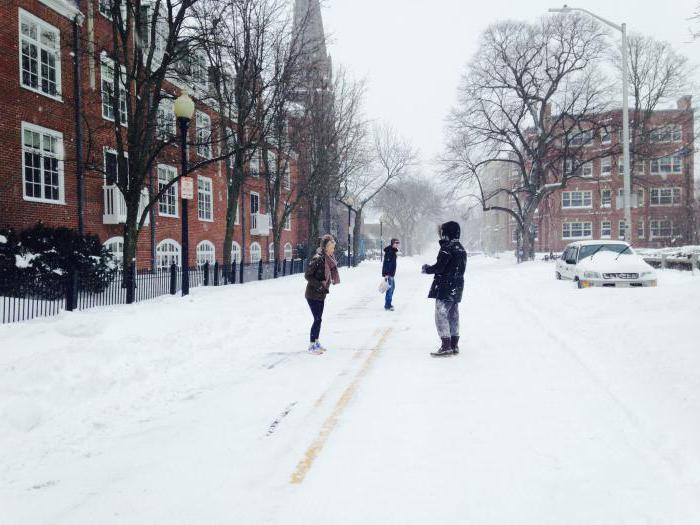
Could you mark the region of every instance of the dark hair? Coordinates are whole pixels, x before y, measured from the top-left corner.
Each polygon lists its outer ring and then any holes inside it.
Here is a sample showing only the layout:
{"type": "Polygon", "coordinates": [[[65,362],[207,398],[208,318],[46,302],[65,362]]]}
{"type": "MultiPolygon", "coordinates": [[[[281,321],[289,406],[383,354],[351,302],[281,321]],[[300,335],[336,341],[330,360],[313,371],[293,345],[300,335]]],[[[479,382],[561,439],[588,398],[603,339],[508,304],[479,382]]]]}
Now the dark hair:
{"type": "Polygon", "coordinates": [[[394,243],[399,242],[399,239],[397,238],[392,238],[391,241],[392,246],[394,243]]]}

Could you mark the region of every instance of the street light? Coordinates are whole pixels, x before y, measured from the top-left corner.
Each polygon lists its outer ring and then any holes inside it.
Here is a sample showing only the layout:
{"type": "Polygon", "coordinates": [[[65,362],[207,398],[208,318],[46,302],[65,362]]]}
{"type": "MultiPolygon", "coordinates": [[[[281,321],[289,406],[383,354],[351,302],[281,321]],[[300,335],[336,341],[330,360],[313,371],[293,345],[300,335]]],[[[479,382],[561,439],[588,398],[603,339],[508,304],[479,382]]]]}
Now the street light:
{"type": "MultiPolygon", "coordinates": [[[[180,132],[181,148],[181,190],[185,190],[182,186],[186,178],[188,168],[187,149],[187,131],[195,109],[194,103],[185,91],[175,100],[174,106],[174,110],[180,132]]],[[[183,191],[181,202],[182,212],[182,228],[181,232],[182,252],[182,296],[189,295],[189,242],[188,219],[188,197],[192,199],[192,195],[185,195],[183,191]]]]}
{"type": "Polygon", "coordinates": [[[568,14],[575,12],[582,12],[621,32],[622,69],[623,81],[623,105],[622,109],[623,119],[623,159],[624,167],[623,174],[624,194],[623,194],[625,221],[625,233],[624,237],[627,242],[631,242],[631,189],[629,139],[628,76],[627,28],[625,23],[618,25],[586,9],[580,8],[571,8],[564,4],[563,8],[550,8],[548,12],[568,14]]]}

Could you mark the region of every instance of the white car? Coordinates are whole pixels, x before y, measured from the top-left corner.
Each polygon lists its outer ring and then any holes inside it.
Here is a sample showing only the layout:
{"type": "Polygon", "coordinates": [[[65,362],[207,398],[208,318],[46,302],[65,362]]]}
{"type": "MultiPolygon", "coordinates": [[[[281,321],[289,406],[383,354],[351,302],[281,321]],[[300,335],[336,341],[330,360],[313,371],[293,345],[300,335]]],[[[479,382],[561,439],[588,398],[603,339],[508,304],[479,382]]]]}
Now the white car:
{"type": "Polygon", "coordinates": [[[556,263],[556,271],[555,275],[557,279],[569,279],[575,281],[579,288],[596,287],[641,287],[656,286],[657,282],[656,271],[638,255],[634,251],[630,245],[623,241],[595,240],[571,242],[556,263]]]}

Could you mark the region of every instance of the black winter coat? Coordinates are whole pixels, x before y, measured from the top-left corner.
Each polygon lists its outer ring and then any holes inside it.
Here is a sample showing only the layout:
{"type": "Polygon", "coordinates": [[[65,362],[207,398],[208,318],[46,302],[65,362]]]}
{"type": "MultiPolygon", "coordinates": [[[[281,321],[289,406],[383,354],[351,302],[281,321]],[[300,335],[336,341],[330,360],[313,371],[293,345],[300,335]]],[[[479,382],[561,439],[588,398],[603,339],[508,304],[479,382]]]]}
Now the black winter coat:
{"type": "Polygon", "coordinates": [[[396,273],[397,267],[397,255],[398,249],[394,248],[391,246],[387,246],[384,250],[384,256],[382,270],[382,276],[389,276],[394,277],[396,273]]]}
{"type": "Polygon", "coordinates": [[[324,284],[325,278],[325,256],[317,253],[310,261],[305,272],[305,276],[307,283],[305,294],[305,299],[324,301],[329,292],[329,291],[324,284]]]}
{"type": "Polygon", "coordinates": [[[425,273],[430,274],[434,274],[434,279],[428,296],[429,298],[459,302],[461,301],[464,287],[464,275],[466,268],[467,254],[465,249],[457,239],[440,241],[441,248],[438,255],[436,265],[425,267],[425,273]]]}

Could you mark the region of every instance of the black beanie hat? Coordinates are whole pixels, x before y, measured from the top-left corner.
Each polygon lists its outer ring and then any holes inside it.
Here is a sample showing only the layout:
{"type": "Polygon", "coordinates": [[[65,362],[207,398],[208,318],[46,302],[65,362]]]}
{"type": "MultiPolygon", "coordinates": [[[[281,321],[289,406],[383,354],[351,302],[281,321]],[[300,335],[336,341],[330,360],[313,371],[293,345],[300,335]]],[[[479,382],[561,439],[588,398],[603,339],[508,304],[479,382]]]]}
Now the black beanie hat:
{"type": "Polygon", "coordinates": [[[453,221],[449,221],[441,225],[441,236],[449,240],[460,239],[461,230],[458,223],[453,221]]]}

